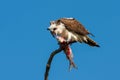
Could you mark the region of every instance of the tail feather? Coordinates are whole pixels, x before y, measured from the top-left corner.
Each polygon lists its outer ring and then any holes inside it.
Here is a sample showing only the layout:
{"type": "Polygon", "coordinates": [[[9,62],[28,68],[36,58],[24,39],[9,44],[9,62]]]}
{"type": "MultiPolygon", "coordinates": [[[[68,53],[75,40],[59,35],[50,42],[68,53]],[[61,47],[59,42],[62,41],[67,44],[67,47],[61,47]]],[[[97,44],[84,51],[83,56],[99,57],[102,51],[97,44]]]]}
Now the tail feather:
{"type": "Polygon", "coordinates": [[[101,47],[98,45],[98,44],[87,36],[85,36],[81,39],[80,37],[79,41],[80,43],[83,42],[91,46],[101,47]]]}
{"type": "Polygon", "coordinates": [[[87,36],[86,39],[87,37],[87,41],[83,41],[86,43],[91,46],[101,47],[98,45],[98,44],[87,36]]]}

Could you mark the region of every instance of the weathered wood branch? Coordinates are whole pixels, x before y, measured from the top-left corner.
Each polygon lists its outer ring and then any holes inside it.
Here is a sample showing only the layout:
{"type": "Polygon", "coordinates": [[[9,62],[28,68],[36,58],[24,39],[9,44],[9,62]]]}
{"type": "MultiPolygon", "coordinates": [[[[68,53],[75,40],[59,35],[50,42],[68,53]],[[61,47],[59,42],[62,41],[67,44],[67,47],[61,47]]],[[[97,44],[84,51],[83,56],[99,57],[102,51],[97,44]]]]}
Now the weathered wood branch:
{"type": "Polygon", "coordinates": [[[49,71],[51,66],[51,62],[52,62],[54,56],[63,50],[61,47],[60,48],[52,52],[50,56],[46,65],[46,70],[44,76],[44,80],[48,80],[49,71]]]}

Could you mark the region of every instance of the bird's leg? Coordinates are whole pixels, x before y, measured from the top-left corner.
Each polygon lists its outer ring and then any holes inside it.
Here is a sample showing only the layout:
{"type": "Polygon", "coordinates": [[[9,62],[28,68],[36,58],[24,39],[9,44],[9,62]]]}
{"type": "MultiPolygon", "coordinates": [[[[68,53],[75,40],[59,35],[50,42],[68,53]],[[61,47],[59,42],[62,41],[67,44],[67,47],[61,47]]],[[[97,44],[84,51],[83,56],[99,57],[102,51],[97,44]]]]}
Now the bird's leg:
{"type": "Polygon", "coordinates": [[[65,53],[68,60],[69,60],[69,65],[70,63],[69,67],[69,70],[73,69],[71,68],[73,67],[77,69],[77,67],[73,61],[73,54],[69,44],[67,45],[65,45],[64,50],[65,53]]]}
{"type": "Polygon", "coordinates": [[[59,43],[63,43],[67,41],[62,37],[60,36],[56,36],[56,40],[57,39],[59,43]]]}

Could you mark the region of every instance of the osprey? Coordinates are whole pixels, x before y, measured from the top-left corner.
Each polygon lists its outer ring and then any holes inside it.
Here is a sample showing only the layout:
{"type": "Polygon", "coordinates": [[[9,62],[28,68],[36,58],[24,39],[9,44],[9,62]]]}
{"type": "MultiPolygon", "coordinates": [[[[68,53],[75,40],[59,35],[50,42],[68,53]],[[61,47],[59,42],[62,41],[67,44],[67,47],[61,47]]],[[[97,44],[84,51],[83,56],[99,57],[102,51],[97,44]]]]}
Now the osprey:
{"type": "Polygon", "coordinates": [[[73,57],[72,51],[70,47],[70,43],[71,44],[75,42],[85,43],[89,45],[95,47],[93,46],[97,47],[101,47],[87,35],[91,34],[93,37],[93,34],[92,34],[87,30],[85,28],[82,24],[75,19],[73,18],[62,18],[54,21],[52,21],[50,23],[50,27],[48,27],[48,29],[51,33],[57,40],[60,45],[60,47],[62,47],[67,57],[70,62],[70,68],[72,67],[76,68],[76,66],[73,61],[72,59],[73,57]]]}

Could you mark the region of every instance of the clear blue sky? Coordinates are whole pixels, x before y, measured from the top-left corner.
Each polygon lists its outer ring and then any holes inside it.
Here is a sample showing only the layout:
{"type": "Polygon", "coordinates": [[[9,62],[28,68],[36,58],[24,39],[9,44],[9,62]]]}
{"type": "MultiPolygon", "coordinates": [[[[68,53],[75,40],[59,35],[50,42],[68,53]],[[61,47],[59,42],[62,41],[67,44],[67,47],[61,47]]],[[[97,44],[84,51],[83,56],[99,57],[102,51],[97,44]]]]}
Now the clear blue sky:
{"type": "Polygon", "coordinates": [[[62,51],[60,54],[56,55],[53,61],[50,72],[49,79],[50,80],[120,80],[120,35],[119,37],[120,31],[120,10],[119,1],[115,0],[1,0],[0,3],[0,80],[43,80],[44,78],[44,74],[47,61],[51,52],[56,49],[58,48],[57,42],[56,41],[50,34],[46,29],[49,25],[49,21],[51,20],[55,20],[62,17],[73,17],[80,21],[86,28],[96,36],[95,38],[91,37],[102,46],[99,48],[93,48],[85,44],[73,44],[72,47],[74,55],[74,60],[78,67],[78,70],[72,69],[72,71],[68,73],[68,62],[65,55],[64,55],[62,51]]]}

